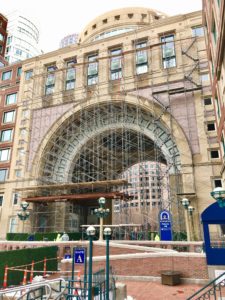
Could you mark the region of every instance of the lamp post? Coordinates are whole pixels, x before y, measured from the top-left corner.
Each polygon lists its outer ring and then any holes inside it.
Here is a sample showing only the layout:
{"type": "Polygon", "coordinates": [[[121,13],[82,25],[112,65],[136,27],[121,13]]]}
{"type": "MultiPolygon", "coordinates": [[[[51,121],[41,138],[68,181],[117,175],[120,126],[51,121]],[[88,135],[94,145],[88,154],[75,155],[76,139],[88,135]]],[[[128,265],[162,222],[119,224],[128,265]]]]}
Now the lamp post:
{"type": "Polygon", "coordinates": [[[27,211],[27,209],[29,205],[30,204],[25,201],[22,201],[20,205],[22,210],[19,212],[17,214],[20,220],[23,221],[23,226],[22,231],[24,234],[24,225],[25,221],[29,218],[30,214],[31,213],[27,211]]]}
{"type": "Polygon", "coordinates": [[[185,221],[186,227],[187,237],[187,241],[190,241],[190,231],[188,217],[188,209],[190,202],[187,198],[183,198],[181,201],[182,204],[185,210],[185,221]]]}
{"type": "Polygon", "coordinates": [[[88,279],[88,300],[91,300],[92,298],[92,266],[93,246],[93,238],[95,234],[95,228],[93,226],[89,226],[86,232],[89,239],[89,262],[88,279]]]}
{"type": "Polygon", "coordinates": [[[99,240],[102,241],[103,239],[103,220],[107,215],[108,217],[108,215],[110,211],[108,208],[106,210],[104,206],[105,206],[106,200],[104,197],[100,197],[98,200],[99,206],[99,208],[97,208],[94,210],[94,214],[100,219],[100,223],[99,240]]]}
{"type": "Polygon", "coordinates": [[[107,228],[104,229],[104,233],[106,240],[106,300],[109,300],[109,266],[110,268],[109,263],[109,242],[111,234],[111,229],[107,227],[107,228]]]}
{"type": "Polygon", "coordinates": [[[193,213],[195,209],[193,206],[188,206],[188,211],[191,218],[192,231],[191,229],[192,233],[192,240],[195,240],[195,233],[194,226],[193,213]]]}
{"type": "Polygon", "coordinates": [[[211,196],[218,202],[218,204],[221,208],[225,207],[225,189],[224,189],[221,187],[217,187],[211,192],[211,196]]]}

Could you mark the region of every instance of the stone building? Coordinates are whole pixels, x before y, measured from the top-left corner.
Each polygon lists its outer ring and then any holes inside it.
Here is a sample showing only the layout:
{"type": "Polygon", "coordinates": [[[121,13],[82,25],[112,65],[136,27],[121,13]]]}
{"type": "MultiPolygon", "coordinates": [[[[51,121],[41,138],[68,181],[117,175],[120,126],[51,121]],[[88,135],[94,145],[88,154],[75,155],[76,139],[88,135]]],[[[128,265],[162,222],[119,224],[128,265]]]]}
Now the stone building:
{"type": "MultiPolygon", "coordinates": [[[[5,182],[1,182],[1,192],[4,198],[1,209],[1,222],[0,233],[2,237],[9,231],[21,232],[22,225],[17,216],[19,205],[12,202],[12,195],[16,193],[19,198],[29,202],[30,216],[24,227],[26,231],[78,231],[81,224],[97,223],[97,219],[93,215],[94,209],[98,206],[97,200],[101,195],[107,199],[107,207],[112,207],[112,201],[119,199],[124,202],[129,201],[121,190],[121,186],[129,184],[121,175],[132,165],[146,161],[166,164],[167,168],[166,173],[169,177],[170,209],[173,216],[175,231],[184,230],[184,212],[181,202],[182,197],[187,197],[195,208],[193,228],[196,236],[200,237],[199,214],[214,200],[210,198],[210,192],[221,178],[220,174],[221,162],[216,134],[209,125],[215,122],[213,106],[208,100],[212,97],[209,85],[209,74],[201,11],[169,17],[160,12],[145,8],[125,8],[106,13],[91,21],[80,34],[77,45],[73,45],[23,61],[13,148],[11,155],[11,169],[5,182]]],[[[111,223],[111,215],[104,222],[111,223]]]]}
{"type": "Polygon", "coordinates": [[[218,141],[220,145],[220,156],[222,160],[222,166],[220,172],[223,179],[223,186],[225,189],[225,1],[223,0],[214,1],[203,1],[203,12],[204,22],[206,34],[206,41],[207,51],[210,68],[210,73],[212,92],[212,98],[214,105],[216,120],[214,124],[214,128],[217,132],[218,137],[218,141]]]}

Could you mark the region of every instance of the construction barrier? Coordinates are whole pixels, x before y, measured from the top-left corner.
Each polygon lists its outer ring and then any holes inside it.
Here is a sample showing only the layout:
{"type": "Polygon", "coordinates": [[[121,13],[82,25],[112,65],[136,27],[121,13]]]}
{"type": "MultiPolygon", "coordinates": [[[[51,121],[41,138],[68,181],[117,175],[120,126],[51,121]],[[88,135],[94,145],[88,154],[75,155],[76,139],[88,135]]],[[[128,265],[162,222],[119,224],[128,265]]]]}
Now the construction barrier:
{"type": "Polygon", "coordinates": [[[6,264],[4,274],[3,287],[4,288],[8,287],[7,286],[7,277],[8,271],[8,267],[6,264]]]}

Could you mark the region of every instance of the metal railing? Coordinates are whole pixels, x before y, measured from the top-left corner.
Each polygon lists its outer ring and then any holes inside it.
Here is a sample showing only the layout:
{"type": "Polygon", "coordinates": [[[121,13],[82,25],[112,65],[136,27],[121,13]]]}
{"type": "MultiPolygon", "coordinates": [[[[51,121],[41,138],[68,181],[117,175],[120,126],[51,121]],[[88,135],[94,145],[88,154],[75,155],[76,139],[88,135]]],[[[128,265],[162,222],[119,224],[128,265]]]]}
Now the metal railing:
{"type": "Polygon", "coordinates": [[[41,300],[46,299],[44,300],[53,299],[57,300],[64,297],[64,295],[66,287],[66,281],[62,278],[56,278],[58,279],[47,280],[35,283],[33,283],[26,285],[13,287],[2,290],[0,290],[0,299],[3,300],[11,299],[10,300],[16,299],[19,300],[41,300]]]}
{"type": "Polygon", "coordinates": [[[192,295],[191,297],[187,298],[187,300],[221,300],[225,299],[225,272],[219,276],[205,286],[201,289],[192,295]]]}

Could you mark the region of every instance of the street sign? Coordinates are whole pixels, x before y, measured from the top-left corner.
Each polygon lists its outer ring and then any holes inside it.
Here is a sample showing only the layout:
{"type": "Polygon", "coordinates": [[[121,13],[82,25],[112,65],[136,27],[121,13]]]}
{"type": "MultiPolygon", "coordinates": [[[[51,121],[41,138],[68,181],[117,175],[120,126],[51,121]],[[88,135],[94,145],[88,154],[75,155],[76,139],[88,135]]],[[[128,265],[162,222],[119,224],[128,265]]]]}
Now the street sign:
{"type": "Polygon", "coordinates": [[[166,210],[161,210],[159,214],[160,232],[160,240],[165,241],[171,241],[172,239],[172,223],[171,216],[170,212],[166,210]]]}
{"type": "Polygon", "coordinates": [[[74,248],[74,263],[77,264],[84,264],[85,262],[85,249],[83,248],[74,248]]]}

